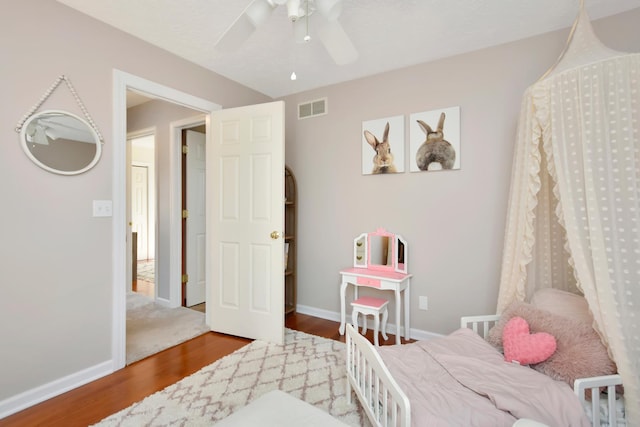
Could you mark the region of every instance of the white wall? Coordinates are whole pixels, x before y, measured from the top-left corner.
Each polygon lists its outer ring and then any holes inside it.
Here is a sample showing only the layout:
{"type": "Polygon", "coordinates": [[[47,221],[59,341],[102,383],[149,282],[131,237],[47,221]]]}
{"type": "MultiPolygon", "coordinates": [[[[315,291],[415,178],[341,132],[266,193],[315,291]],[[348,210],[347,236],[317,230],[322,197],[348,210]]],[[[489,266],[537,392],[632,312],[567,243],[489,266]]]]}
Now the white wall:
{"type": "MultiPolygon", "coordinates": [[[[108,369],[112,353],[112,225],[111,218],[92,218],[92,200],[112,200],[113,139],[112,94],[113,69],[117,69],[227,107],[270,101],[267,97],[123,33],[52,0],[3,1],[0,16],[0,141],[0,197],[2,201],[0,257],[2,270],[0,305],[0,414],[39,395],[68,386],[108,369]],[[39,100],[61,73],[68,76],[104,137],[103,156],[95,168],[82,175],[69,177],[49,173],[31,163],[21,150],[15,128],[17,123],[39,100]]],[[[83,115],[67,89],[63,84],[43,106],[83,115]]]]}
{"type": "MultiPolygon", "coordinates": [[[[495,313],[496,306],[515,131],[523,92],[554,63],[564,46],[569,30],[561,31],[463,55],[285,97],[287,105],[287,162],[296,176],[299,191],[298,254],[298,304],[332,313],[339,312],[338,271],[350,265],[352,239],[361,233],[384,227],[408,240],[410,271],[413,275],[411,308],[412,328],[430,332],[447,333],[458,327],[460,315],[495,313]],[[392,175],[361,175],[362,121],[451,107],[461,107],[461,169],[457,171],[407,173],[392,175]],[[328,115],[297,121],[297,103],[328,97],[328,115]],[[428,296],[429,311],[418,311],[419,295],[428,296]]],[[[595,29],[605,43],[622,51],[640,51],[640,8],[596,23],[595,29]]],[[[406,121],[405,134],[408,139],[409,129],[406,121]]]]}

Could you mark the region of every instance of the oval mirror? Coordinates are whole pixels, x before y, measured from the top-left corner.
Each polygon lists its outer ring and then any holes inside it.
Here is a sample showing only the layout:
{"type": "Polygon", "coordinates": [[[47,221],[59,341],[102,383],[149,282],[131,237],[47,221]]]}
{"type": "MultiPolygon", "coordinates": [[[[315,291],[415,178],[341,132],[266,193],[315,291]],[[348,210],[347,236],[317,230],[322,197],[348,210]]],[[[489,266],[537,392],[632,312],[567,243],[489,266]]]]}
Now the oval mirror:
{"type": "Polygon", "coordinates": [[[21,146],[29,158],[40,167],[51,172],[66,175],[73,175],[82,173],[92,168],[98,161],[101,155],[101,142],[97,133],[85,120],[69,112],[54,110],[49,110],[34,114],[27,119],[21,128],[21,146]]]}

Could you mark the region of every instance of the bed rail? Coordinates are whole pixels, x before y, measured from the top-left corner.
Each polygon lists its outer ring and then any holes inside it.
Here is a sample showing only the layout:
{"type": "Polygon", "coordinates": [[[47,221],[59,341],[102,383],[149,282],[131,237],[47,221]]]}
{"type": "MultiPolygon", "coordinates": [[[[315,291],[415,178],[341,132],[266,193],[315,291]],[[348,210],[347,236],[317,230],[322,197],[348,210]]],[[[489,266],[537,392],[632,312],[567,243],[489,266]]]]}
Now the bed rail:
{"type": "Polygon", "coordinates": [[[576,379],[574,383],[574,391],[585,409],[594,427],[600,427],[603,420],[608,426],[613,427],[626,425],[624,410],[621,403],[616,397],[616,386],[623,384],[620,375],[602,376],[576,379]],[[606,403],[601,401],[602,397],[606,399],[606,403]]]}
{"type": "MultiPolygon", "coordinates": [[[[377,427],[409,427],[411,422],[411,408],[409,400],[393,378],[373,345],[347,323],[346,328],[347,358],[347,393],[349,404],[351,400],[351,388],[354,390],[372,424],[377,427]]],[[[616,386],[621,385],[623,381],[618,374],[605,376],[577,379],[574,384],[574,391],[590,419],[594,427],[606,426],[617,427],[626,425],[622,398],[616,396],[616,386]]],[[[462,316],[460,326],[471,329],[486,339],[489,331],[499,319],[499,315],[462,316]]]]}
{"type": "MultiPolygon", "coordinates": [[[[611,375],[577,379],[574,383],[574,390],[591,421],[594,427],[598,427],[605,425],[612,427],[626,426],[623,405],[616,398],[616,386],[622,384],[622,378],[618,375],[611,375]],[[593,396],[590,401],[586,396],[593,396]],[[606,402],[601,401],[604,398],[606,402]]],[[[480,315],[478,316],[468,316],[462,317],[460,326],[471,329],[486,339],[489,331],[499,319],[500,315],[480,315]]]]}
{"type": "Polygon", "coordinates": [[[410,427],[411,422],[410,418],[411,412],[409,400],[393,378],[372,344],[348,323],[346,329],[347,361],[347,395],[348,403],[351,403],[351,388],[355,392],[372,424],[377,427],[410,427]]]}
{"type": "Polygon", "coordinates": [[[461,317],[461,322],[460,324],[461,328],[467,328],[471,329],[482,337],[486,339],[489,331],[495,324],[499,319],[501,315],[480,315],[476,316],[467,316],[461,317]]]}

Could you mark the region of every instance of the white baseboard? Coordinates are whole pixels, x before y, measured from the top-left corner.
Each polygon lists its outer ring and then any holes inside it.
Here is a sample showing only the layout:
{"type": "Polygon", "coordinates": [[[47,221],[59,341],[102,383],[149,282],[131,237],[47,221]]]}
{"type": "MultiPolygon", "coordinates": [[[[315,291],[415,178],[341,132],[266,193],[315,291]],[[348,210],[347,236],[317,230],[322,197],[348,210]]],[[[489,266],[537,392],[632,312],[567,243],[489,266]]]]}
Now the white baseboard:
{"type": "Polygon", "coordinates": [[[164,307],[171,308],[176,308],[172,306],[171,301],[165,298],[156,297],[154,301],[158,304],[164,307]]]}
{"type": "Polygon", "coordinates": [[[114,372],[112,361],[107,361],[102,363],[45,384],[6,399],[0,402],[0,419],[1,419],[73,389],[110,374],[114,372]]]}
{"type": "MultiPolygon", "coordinates": [[[[308,315],[320,318],[337,322],[341,321],[339,312],[334,312],[309,306],[302,305],[298,304],[296,307],[296,311],[302,314],[308,315]]],[[[410,333],[411,339],[420,340],[426,340],[442,336],[442,334],[411,328],[410,333]]],[[[387,323],[387,332],[395,335],[397,330],[396,325],[392,323],[387,323]]]]}
{"type": "Polygon", "coordinates": [[[296,311],[302,314],[308,315],[328,320],[339,322],[341,321],[339,312],[334,312],[313,307],[298,304],[296,307],[296,311]]]}

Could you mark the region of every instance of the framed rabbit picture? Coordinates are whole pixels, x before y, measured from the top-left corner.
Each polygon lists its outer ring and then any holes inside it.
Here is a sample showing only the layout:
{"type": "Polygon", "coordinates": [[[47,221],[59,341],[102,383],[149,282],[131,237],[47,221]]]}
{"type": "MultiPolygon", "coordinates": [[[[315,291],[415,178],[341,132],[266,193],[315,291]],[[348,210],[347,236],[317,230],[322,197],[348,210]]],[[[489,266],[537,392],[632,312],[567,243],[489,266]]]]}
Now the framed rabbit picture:
{"type": "Polygon", "coordinates": [[[410,172],[445,170],[460,170],[461,159],[460,144],[460,106],[446,108],[411,114],[409,127],[410,135],[410,172]]]}
{"type": "Polygon", "coordinates": [[[366,121],[362,121],[362,131],[361,135],[362,141],[362,175],[403,173],[405,166],[405,135],[404,116],[400,115],[396,116],[366,121]]]}

